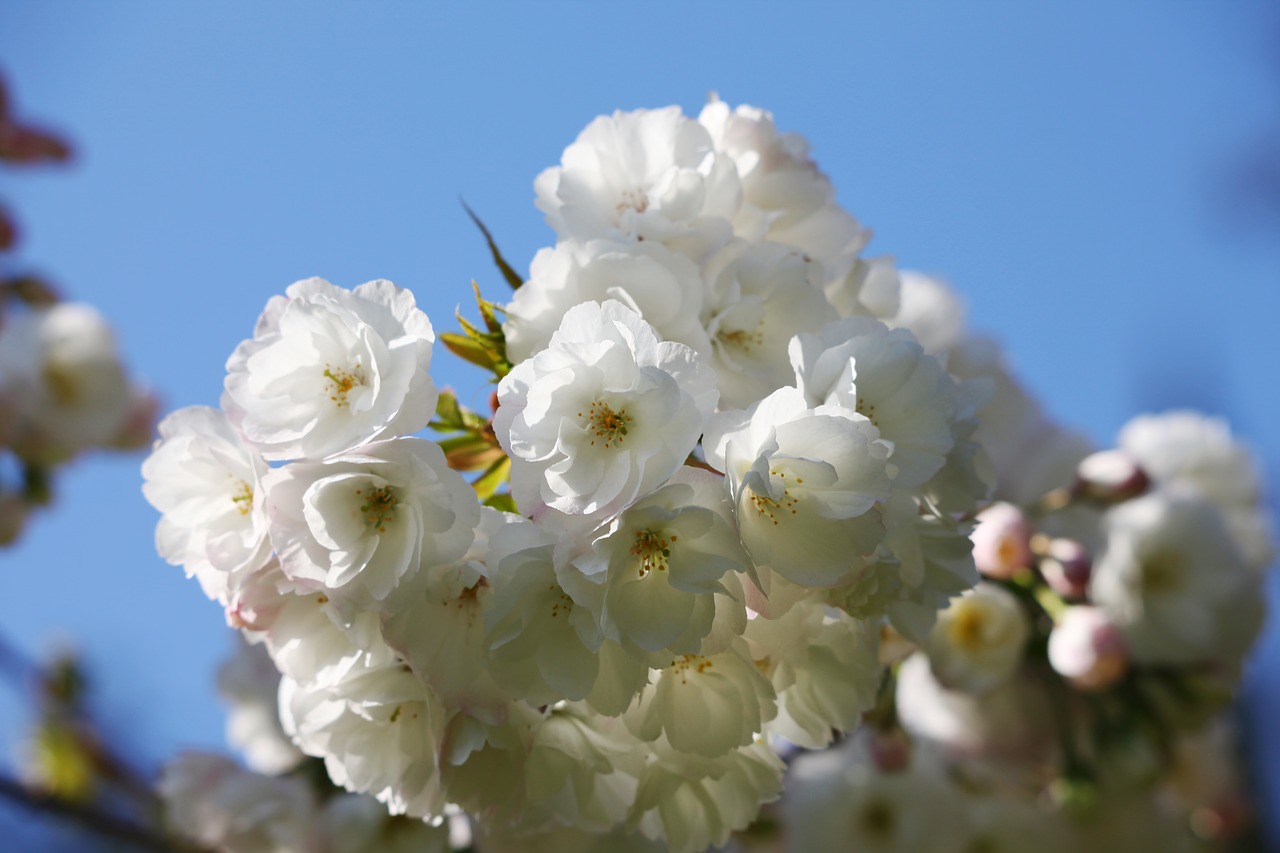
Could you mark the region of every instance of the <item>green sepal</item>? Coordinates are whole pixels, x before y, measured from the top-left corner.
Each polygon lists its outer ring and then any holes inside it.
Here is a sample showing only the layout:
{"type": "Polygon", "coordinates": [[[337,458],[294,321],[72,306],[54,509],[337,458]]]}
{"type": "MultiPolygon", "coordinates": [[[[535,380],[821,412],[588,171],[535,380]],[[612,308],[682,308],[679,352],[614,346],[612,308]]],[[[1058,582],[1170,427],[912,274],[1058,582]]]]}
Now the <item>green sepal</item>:
{"type": "Polygon", "coordinates": [[[489,230],[473,210],[468,206],[464,200],[459,199],[464,209],[473,222],[480,230],[490,251],[495,264],[503,277],[513,290],[519,288],[523,283],[523,279],[508,262],[504,259],[489,230]]]}

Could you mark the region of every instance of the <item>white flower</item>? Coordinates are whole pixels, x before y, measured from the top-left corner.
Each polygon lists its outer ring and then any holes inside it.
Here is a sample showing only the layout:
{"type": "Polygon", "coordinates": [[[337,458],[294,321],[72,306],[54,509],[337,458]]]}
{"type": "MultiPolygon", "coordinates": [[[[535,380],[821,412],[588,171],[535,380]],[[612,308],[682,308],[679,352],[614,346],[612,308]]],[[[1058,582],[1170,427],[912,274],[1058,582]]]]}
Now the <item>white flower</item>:
{"type": "Polygon", "coordinates": [[[897,312],[889,318],[883,318],[893,327],[909,329],[928,354],[943,357],[964,338],[965,308],[959,297],[945,282],[916,271],[903,270],[898,273],[899,283],[897,312]]]}
{"type": "Polygon", "coordinates": [[[947,609],[942,611],[926,645],[931,667],[939,682],[949,689],[978,694],[987,692],[1010,678],[1022,661],[1023,650],[1031,632],[1025,612],[1013,595],[997,585],[982,582],[969,594],[955,599],[947,609]]]}
{"type": "Polygon", "coordinates": [[[494,425],[496,436],[511,458],[511,489],[521,511],[537,516],[544,505],[569,514],[611,515],[660,485],[680,467],[694,447],[717,400],[713,371],[691,350],[682,344],[658,341],[651,327],[623,304],[610,300],[603,304],[585,303],[570,309],[547,349],[517,365],[500,383],[494,425]]]}
{"type": "Polygon", "coordinates": [[[494,555],[491,579],[494,588],[484,615],[490,670],[497,683],[534,705],[551,704],[562,699],[580,700],[586,698],[595,681],[601,664],[596,654],[602,640],[591,609],[577,605],[557,581],[551,543],[521,549],[504,556],[494,555]]]}
{"type": "Polygon", "coordinates": [[[516,365],[545,348],[570,308],[586,301],[602,302],[611,299],[622,302],[642,317],[662,339],[681,342],[702,353],[709,349],[706,334],[699,322],[705,287],[697,266],[685,256],[674,253],[658,242],[624,244],[606,240],[595,240],[584,245],[570,241],[540,250],[533,260],[529,279],[517,290],[506,308],[508,319],[504,326],[507,356],[516,365]]]}
{"type": "Polygon", "coordinates": [[[444,565],[459,559],[471,544],[480,512],[472,489],[457,473],[449,469],[439,445],[419,438],[399,438],[376,442],[319,462],[297,462],[272,470],[263,480],[271,512],[271,537],[286,576],[327,590],[340,608],[367,607],[385,599],[402,580],[415,574],[422,565],[444,565]]]}
{"type": "Polygon", "coordinates": [[[205,847],[229,853],[274,853],[279,850],[294,853],[327,853],[324,836],[317,822],[318,811],[312,791],[302,777],[273,777],[247,771],[223,756],[186,751],[163,767],[156,790],[165,806],[165,819],[175,832],[205,847]]]}
{"type": "Polygon", "coordinates": [[[209,596],[226,604],[249,575],[262,568],[271,556],[260,479],[268,470],[265,462],[240,439],[222,412],[206,407],[188,407],[169,414],[158,426],[160,436],[142,467],[144,496],[163,515],[156,529],[156,546],[160,556],[172,564],[182,564],[189,575],[196,575],[209,596]]]}
{"type": "Polygon", "coordinates": [[[334,783],[351,791],[372,794],[393,813],[425,818],[440,814],[444,803],[437,772],[438,748],[443,729],[444,711],[422,682],[404,666],[394,662],[387,665],[354,667],[342,679],[330,684],[301,684],[285,677],[280,688],[280,714],[285,730],[305,753],[322,758],[334,783]]]}
{"type": "Polygon", "coordinates": [[[884,465],[888,451],[871,422],[861,415],[835,407],[809,408],[798,389],[787,387],[774,392],[746,413],[727,413],[712,420],[704,442],[709,463],[725,472],[744,544],[753,560],[791,581],[806,586],[831,586],[862,571],[864,555],[872,553],[885,532],[875,503],[889,498],[890,482],[884,465]]]}
{"type": "Polygon", "coordinates": [[[730,221],[740,204],[741,190],[733,161],[717,153],[706,130],[673,106],[663,109],[616,113],[593,120],[564,152],[560,166],[547,169],[534,181],[538,206],[560,238],[584,242],[600,238],[629,241],[660,241],[698,258],[730,238],[730,221]]]}
{"type": "Polygon", "coordinates": [[[333,796],[325,802],[322,815],[323,825],[322,831],[329,840],[328,853],[451,853],[449,828],[444,824],[433,826],[423,821],[388,815],[387,807],[369,796],[346,793],[333,796]]]}
{"type": "Polygon", "coordinates": [[[1010,781],[1040,779],[1045,766],[1054,760],[1060,742],[1047,680],[1039,678],[1012,678],[981,695],[947,689],[939,683],[925,653],[915,653],[899,665],[895,687],[895,707],[903,729],[919,744],[936,746],[949,758],[989,765],[1010,781]]]}
{"type": "Polygon", "coordinates": [[[511,524],[529,528],[533,525],[521,516],[483,507],[475,543],[461,561],[453,565],[423,569],[411,583],[400,585],[380,614],[384,638],[447,706],[475,708],[503,704],[509,697],[494,686],[488,674],[483,612],[488,608],[493,590],[487,564],[490,538],[511,524]]]}
{"type": "Polygon", "coordinates": [[[715,593],[728,594],[720,579],[726,574],[747,570],[751,563],[739,540],[720,476],[691,468],[681,468],[666,485],[631,506],[592,537],[591,550],[572,563],[591,580],[607,584],[600,621],[605,637],[652,652],[668,649],[676,653],[698,652],[716,617],[715,593]]]}
{"type": "Polygon", "coordinates": [[[1228,526],[1241,551],[1253,567],[1260,569],[1270,562],[1274,547],[1273,538],[1266,515],[1259,511],[1260,487],[1257,466],[1248,450],[1233,438],[1226,421],[1190,411],[1173,411],[1158,415],[1147,415],[1134,418],[1120,431],[1119,446],[1134,457],[1150,477],[1162,487],[1196,492],[1211,501],[1224,512],[1228,526]]]}
{"type": "Polygon", "coordinates": [[[630,727],[642,740],[653,741],[663,734],[673,749],[710,758],[722,756],[739,747],[747,746],[776,713],[775,694],[771,684],[757,669],[744,643],[740,640],[734,647],[715,655],[681,655],[656,674],[654,682],[626,718],[630,727]]]}
{"type": "Polygon", "coordinates": [[[776,799],[781,792],[783,764],[764,743],[757,741],[714,760],[677,750],[661,739],[652,745],[653,753],[642,773],[628,824],[648,838],[666,841],[669,853],[696,853],[712,845],[723,846],[732,831],[744,829],[759,814],[760,804],[776,799]]]}
{"type": "Polygon", "coordinates": [[[726,104],[714,98],[702,111],[698,120],[709,130],[717,149],[733,159],[742,182],[743,204],[734,221],[736,234],[752,240],[768,240],[793,246],[822,262],[830,271],[842,273],[871,237],[855,218],[834,204],[834,188],[810,158],[808,142],[796,133],[779,134],[770,112],[744,104],[732,110],[726,104]]]}
{"type": "Polygon", "coordinates": [[[828,745],[836,732],[850,732],[858,726],[862,713],[873,706],[883,671],[878,659],[878,624],[859,620],[810,600],[799,602],[778,619],[754,618],[748,624],[745,635],[757,668],[771,681],[778,696],[778,716],[767,725],[767,730],[805,748],[819,749],[828,745]]]}
{"type": "Polygon", "coordinates": [[[789,247],[774,243],[754,244],[737,239],[716,253],[703,269],[710,287],[703,315],[724,408],[745,408],[782,386],[790,384],[793,377],[787,354],[788,341],[798,332],[816,330],[831,318],[831,308],[820,290],[822,267],[789,247]]]}
{"type": "Polygon", "coordinates": [[[959,412],[958,387],[935,357],[929,356],[906,330],[892,330],[868,317],[851,317],[827,325],[818,333],[797,335],[789,347],[798,386],[810,405],[841,405],[867,417],[893,449],[888,461],[897,488],[913,488],[926,482],[940,470],[955,441],[952,425],[959,412]]]}
{"type": "Polygon", "coordinates": [[[831,850],[858,851],[862,853],[960,853],[964,848],[968,822],[965,810],[959,806],[960,792],[940,769],[919,760],[896,772],[881,772],[865,754],[859,739],[853,738],[837,749],[803,755],[791,767],[783,807],[788,833],[788,853],[831,850]]]}
{"type": "Polygon", "coordinates": [[[1216,507],[1197,497],[1156,492],[1113,507],[1104,518],[1105,549],[1095,562],[1090,592],[1094,603],[1106,611],[1124,633],[1135,662],[1142,664],[1218,664],[1233,668],[1254,639],[1263,618],[1259,575],[1246,567],[1216,507]]]}
{"type": "Polygon", "coordinates": [[[101,315],[89,305],[63,302],[49,307],[7,313],[0,328],[0,394],[7,398],[7,442],[21,457],[42,462],[59,462],[87,448],[108,446],[125,428],[135,405],[135,395],[118,354],[113,334],[101,315]]]}
{"type": "Polygon", "coordinates": [[[634,758],[636,751],[645,749],[626,729],[621,721],[593,714],[588,710],[570,704],[551,709],[534,727],[524,776],[529,808],[521,822],[530,827],[552,822],[604,832],[621,823],[634,799],[637,781],[624,767],[637,763],[634,758]]]}
{"type": "Polygon", "coordinates": [[[887,322],[899,313],[902,279],[906,274],[900,274],[891,258],[882,257],[855,260],[845,275],[834,279],[826,285],[826,296],[840,317],[861,316],[870,316],[887,322]]]}
{"type": "Polygon", "coordinates": [[[320,458],[378,439],[411,433],[423,428],[434,412],[437,394],[428,372],[434,335],[430,322],[417,307],[412,293],[383,280],[369,282],[349,291],[318,278],[299,281],[268,302],[251,339],[241,343],[229,359],[222,405],[240,432],[270,460],[320,458]]]}
{"type": "Polygon", "coordinates": [[[263,645],[250,645],[238,637],[233,654],[222,663],[216,675],[219,695],[229,706],[226,728],[227,741],[243,754],[246,764],[255,771],[272,775],[283,774],[297,765],[303,757],[283,732],[278,713],[278,689],[281,677],[263,645]]]}

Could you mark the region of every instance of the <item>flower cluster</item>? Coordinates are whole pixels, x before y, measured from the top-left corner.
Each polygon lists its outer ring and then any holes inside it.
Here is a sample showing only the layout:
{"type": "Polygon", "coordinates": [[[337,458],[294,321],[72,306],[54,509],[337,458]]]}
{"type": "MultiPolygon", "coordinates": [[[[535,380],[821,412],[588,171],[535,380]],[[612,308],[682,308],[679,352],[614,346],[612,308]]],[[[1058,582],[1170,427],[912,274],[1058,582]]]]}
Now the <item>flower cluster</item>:
{"type": "MultiPolygon", "coordinates": [[[[1050,424],[984,345],[963,335],[956,298],[940,284],[863,253],[871,235],[843,208],[800,137],[779,132],[767,111],[712,101],[696,119],[671,108],[598,117],[535,182],[537,202],[558,240],[535,256],[527,281],[500,264],[515,294],[505,306],[476,297],[484,324],[439,336],[450,350],[494,373],[493,416],[467,410],[429,378],[435,332],[409,291],[379,280],[348,290],[314,278],[269,301],[252,335],[230,355],[221,408],[186,408],[167,417],[144,471],[146,496],[163,515],[156,534],[161,556],[186,570],[278,668],[281,729],[301,752],[322,760],[332,782],[431,824],[469,814],[477,849],[702,850],[747,827],[782,790],[784,744],[818,751],[872,719],[879,753],[887,732],[900,739],[902,756],[856,771],[845,788],[798,794],[789,806],[796,851],[841,846],[821,834],[856,801],[856,831],[873,839],[900,825],[893,799],[946,788],[932,778],[880,778],[927,763],[906,754],[904,737],[947,744],[934,767],[968,755],[1027,760],[1018,771],[1069,776],[1109,760],[1111,717],[1059,697],[1182,688],[1201,677],[1228,684],[1257,628],[1257,579],[1268,548],[1246,459],[1221,428],[1189,416],[1135,422],[1115,454],[1089,457],[1082,441],[1050,424]],[[1045,741],[1034,705],[1061,706],[1070,754],[1045,741]],[[438,442],[414,435],[427,427],[450,435],[438,442]]],[[[238,734],[269,773],[295,758],[277,738],[238,734]]],[[[1120,721],[1162,740],[1182,718],[1162,708],[1120,721]]],[[[233,828],[195,818],[225,850],[255,849],[229,840],[233,828]]],[[[172,777],[175,792],[204,772],[221,779],[230,771],[196,767],[172,777]]],[[[809,767],[847,768],[847,749],[809,767]]],[[[927,849],[918,825],[902,848],[927,849]]],[[[283,803],[295,794],[263,791],[263,801],[283,803]]],[[[1200,689],[1193,711],[1213,706],[1200,689]]]]}
{"type": "MultiPolygon", "coordinates": [[[[18,271],[11,259],[19,237],[17,222],[0,204],[0,467],[0,473],[20,472],[13,483],[0,478],[0,546],[11,544],[22,532],[32,511],[53,502],[56,469],[81,453],[96,449],[141,449],[149,442],[158,402],[131,379],[118,350],[112,330],[99,312],[88,304],[63,301],[51,285],[38,276],[18,271]]],[[[0,164],[23,167],[69,159],[70,148],[58,136],[18,121],[0,78],[0,164]]]]}
{"type": "MultiPolygon", "coordinates": [[[[1221,714],[1237,685],[1243,660],[1261,628],[1264,573],[1273,551],[1253,460],[1221,421],[1186,411],[1137,417],[1122,429],[1115,449],[1098,452],[1052,423],[1008,375],[988,344],[952,334],[947,365],[958,375],[991,379],[996,390],[980,413],[978,436],[998,469],[997,498],[979,513],[971,550],[983,580],[941,613],[927,640],[894,666],[894,685],[855,742],[837,752],[798,761],[785,810],[791,850],[824,849],[854,834],[871,850],[926,849],[1198,849],[1196,840],[1222,844],[1245,826],[1247,806],[1230,720],[1221,714]],[[836,800],[846,802],[852,817],[836,821],[822,810],[836,800]]],[[[914,279],[914,302],[953,314],[954,299],[939,283],[914,279]]]]}

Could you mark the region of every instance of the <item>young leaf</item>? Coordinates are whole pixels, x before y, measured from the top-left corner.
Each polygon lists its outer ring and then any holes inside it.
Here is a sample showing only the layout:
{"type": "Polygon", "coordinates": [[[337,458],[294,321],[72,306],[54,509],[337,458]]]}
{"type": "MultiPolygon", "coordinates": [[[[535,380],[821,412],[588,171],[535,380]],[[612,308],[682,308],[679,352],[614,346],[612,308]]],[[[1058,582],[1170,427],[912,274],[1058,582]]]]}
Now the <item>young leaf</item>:
{"type": "Polygon", "coordinates": [[[503,257],[488,229],[464,200],[459,199],[467,214],[479,229],[483,235],[494,261],[503,277],[513,290],[519,288],[523,282],[522,278],[503,257]]]}

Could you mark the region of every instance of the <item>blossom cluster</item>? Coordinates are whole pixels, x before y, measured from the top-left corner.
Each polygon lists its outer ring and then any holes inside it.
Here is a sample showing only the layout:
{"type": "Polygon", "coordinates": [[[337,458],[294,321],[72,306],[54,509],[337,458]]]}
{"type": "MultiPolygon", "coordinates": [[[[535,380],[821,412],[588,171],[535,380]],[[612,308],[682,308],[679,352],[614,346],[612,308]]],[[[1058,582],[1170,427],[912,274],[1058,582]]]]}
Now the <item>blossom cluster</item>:
{"type": "MultiPolygon", "coordinates": [[[[83,452],[98,449],[140,449],[148,444],[158,402],[132,379],[124,364],[108,322],[89,304],[63,301],[54,288],[40,277],[19,269],[12,256],[20,237],[16,219],[0,204],[0,546],[9,545],[21,535],[32,512],[53,501],[55,470],[83,452]]],[[[0,163],[17,168],[69,160],[70,147],[56,135],[17,119],[3,81],[0,77],[0,163]]]]}
{"type": "MultiPolygon", "coordinates": [[[[478,297],[484,326],[439,336],[451,351],[491,370],[497,385],[491,416],[468,410],[430,378],[436,331],[409,291],[382,280],[347,289],[314,278],[270,299],[251,336],[230,355],[220,408],[186,408],[168,416],[143,471],[145,496],[160,512],[158,552],[186,570],[281,674],[277,697],[284,744],[258,701],[233,733],[262,773],[279,773],[302,753],[322,761],[333,783],[435,827],[468,820],[476,849],[699,850],[724,844],[781,794],[789,749],[822,750],[870,720],[874,735],[809,760],[787,805],[794,851],[840,847],[847,825],[827,819],[868,795],[867,832],[909,825],[891,809],[896,772],[931,767],[952,783],[962,754],[1027,752],[1027,789],[1113,755],[1104,713],[1071,711],[1055,732],[1081,748],[1043,755],[1030,706],[1093,692],[1185,688],[1201,675],[1228,687],[1258,626],[1257,585],[1269,545],[1247,459],[1220,425],[1187,415],[1135,421],[1114,453],[1090,456],[1087,444],[1048,421],[987,346],[963,332],[958,299],[939,283],[864,253],[871,234],[841,206],[801,137],[779,132],[769,112],[711,101],[695,119],[674,107],[597,117],[535,183],[536,201],[556,235],[504,306],[478,297]],[[825,768],[857,780],[805,788],[825,768]],[[862,751],[882,758],[894,737],[903,755],[869,763],[862,751]],[[418,435],[426,426],[452,435],[438,442],[418,435]]],[[[223,824],[231,806],[196,815],[194,792],[219,790],[233,770],[191,759],[166,782],[178,824],[228,851],[258,849],[223,824]]],[[[329,818],[263,782],[263,798],[296,818],[282,849],[319,850],[303,837],[329,818]]],[[[1183,719],[1173,711],[1134,716],[1122,697],[1120,722],[1161,742],[1183,719]]],[[[1200,719],[1216,708],[1205,687],[1190,704],[1200,719]]],[[[229,781],[231,801],[251,786],[229,781]]],[[[254,839],[278,820],[244,829],[254,839]]]]}

